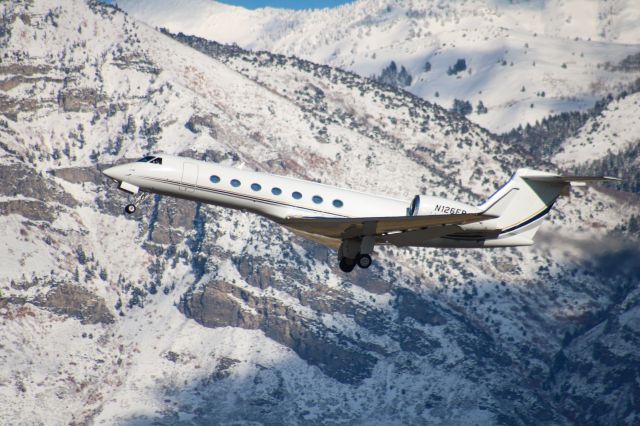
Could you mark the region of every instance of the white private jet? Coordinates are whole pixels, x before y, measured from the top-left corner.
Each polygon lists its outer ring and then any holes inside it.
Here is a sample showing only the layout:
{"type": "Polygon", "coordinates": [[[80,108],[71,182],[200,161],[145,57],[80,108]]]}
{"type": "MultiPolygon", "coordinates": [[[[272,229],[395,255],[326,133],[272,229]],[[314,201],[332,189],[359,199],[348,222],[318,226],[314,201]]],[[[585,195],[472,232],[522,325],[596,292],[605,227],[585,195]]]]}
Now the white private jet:
{"type": "MultiPolygon", "coordinates": [[[[412,201],[389,198],[292,178],[251,171],[175,156],[159,154],[147,156],[135,162],[108,168],[102,173],[119,182],[120,189],[134,195],[136,203],[150,193],[165,195],[252,212],[270,219],[301,236],[338,250],[338,258],[341,271],[350,272],[356,267],[367,268],[372,264],[371,254],[376,244],[448,248],[488,248],[532,245],[534,236],[542,221],[560,195],[566,195],[571,185],[584,185],[589,181],[617,181],[617,178],[592,176],[565,176],[527,169],[519,169],[508,182],[479,207],[432,196],[416,195],[412,201]]],[[[131,214],[136,211],[135,203],[125,206],[125,213],[131,214]]]]}

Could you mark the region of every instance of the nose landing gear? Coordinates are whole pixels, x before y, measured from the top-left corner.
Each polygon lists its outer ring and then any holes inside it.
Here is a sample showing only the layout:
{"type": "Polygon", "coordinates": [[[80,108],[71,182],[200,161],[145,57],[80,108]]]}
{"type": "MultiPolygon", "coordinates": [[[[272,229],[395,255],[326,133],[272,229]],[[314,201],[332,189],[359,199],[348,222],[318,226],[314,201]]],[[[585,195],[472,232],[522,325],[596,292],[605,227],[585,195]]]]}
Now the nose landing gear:
{"type": "Polygon", "coordinates": [[[131,203],[125,206],[124,211],[126,214],[130,215],[136,212],[137,209],[136,204],[138,204],[144,201],[149,195],[149,193],[145,192],[139,192],[135,195],[133,203],[131,203]]]}

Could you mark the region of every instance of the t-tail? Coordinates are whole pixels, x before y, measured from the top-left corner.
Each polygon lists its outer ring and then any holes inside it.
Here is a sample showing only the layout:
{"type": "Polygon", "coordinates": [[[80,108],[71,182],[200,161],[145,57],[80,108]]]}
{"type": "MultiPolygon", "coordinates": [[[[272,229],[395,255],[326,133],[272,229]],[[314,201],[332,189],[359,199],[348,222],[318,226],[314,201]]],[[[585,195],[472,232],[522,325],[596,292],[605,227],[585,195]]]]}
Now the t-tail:
{"type": "Polygon", "coordinates": [[[506,184],[493,194],[479,209],[487,214],[495,216],[497,218],[480,223],[484,231],[494,232],[494,239],[486,240],[485,246],[516,246],[533,244],[533,239],[541,224],[542,220],[546,217],[560,195],[568,195],[571,186],[583,186],[592,181],[616,181],[620,179],[603,176],[573,176],[561,175],[528,169],[519,169],[506,184]]]}

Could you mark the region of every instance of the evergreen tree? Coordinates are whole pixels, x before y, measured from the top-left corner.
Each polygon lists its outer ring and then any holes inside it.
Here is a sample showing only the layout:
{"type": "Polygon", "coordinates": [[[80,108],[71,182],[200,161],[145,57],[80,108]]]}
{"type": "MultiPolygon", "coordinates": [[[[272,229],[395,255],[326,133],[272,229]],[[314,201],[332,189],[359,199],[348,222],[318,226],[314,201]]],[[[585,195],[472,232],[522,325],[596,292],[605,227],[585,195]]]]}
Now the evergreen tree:
{"type": "Polygon", "coordinates": [[[392,86],[409,86],[412,82],[412,77],[403,65],[398,72],[398,67],[394,60],[387,67],[383,69],[379,77],[374,77],[378,82],[392,86]]]}
{"type": "Polygon", "coordinates": [[[397,82],[402,86],[407,86],[411,85],[412,80],[412,76],[408,73],[404,66],[402,66],[399,75],[398,73],[397,82]]]}
{"type": "Polygon", "coordinates": [[[454,75],[467,69],[466,60],[464,59],[458,59],[454,65],[449,67],[447,73],[449,75],[454,75]]]}
{"type": "Polygon", "coordinates": [[[462,115],[466,115],[470,114],[473,110],[473,108],[470,102],[464,100],[454,99],[453,104],[451,111],[462,115]]]}

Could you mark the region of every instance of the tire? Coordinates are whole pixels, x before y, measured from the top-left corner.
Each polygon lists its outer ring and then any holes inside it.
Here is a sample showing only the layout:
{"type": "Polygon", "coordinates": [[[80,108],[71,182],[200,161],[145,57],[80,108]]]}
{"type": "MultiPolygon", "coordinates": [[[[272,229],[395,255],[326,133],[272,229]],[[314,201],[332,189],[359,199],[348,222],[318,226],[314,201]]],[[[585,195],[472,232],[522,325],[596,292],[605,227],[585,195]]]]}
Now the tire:
{"type": "Polygon", "coordinates": [[[359,255],[357,259],[357,263],[360,268],[366,269],[370,267],[372,263],[372,259],[370,255],[366,254],[364,255],[359,255]]]}
{"type": "Polygon", "coordinates": [[[348,273],[352,271],[355,267],[356,263],[353,259],[342,258],[339,263],[340,269],[344,272],[348,273]]]}
{"type": "Polygon", "coordinates": [[[136,207],[134,204],[130,204],[126,206],[124,210],[126,214],[131,214],[135,213],[136,209],[136,207]]]}

